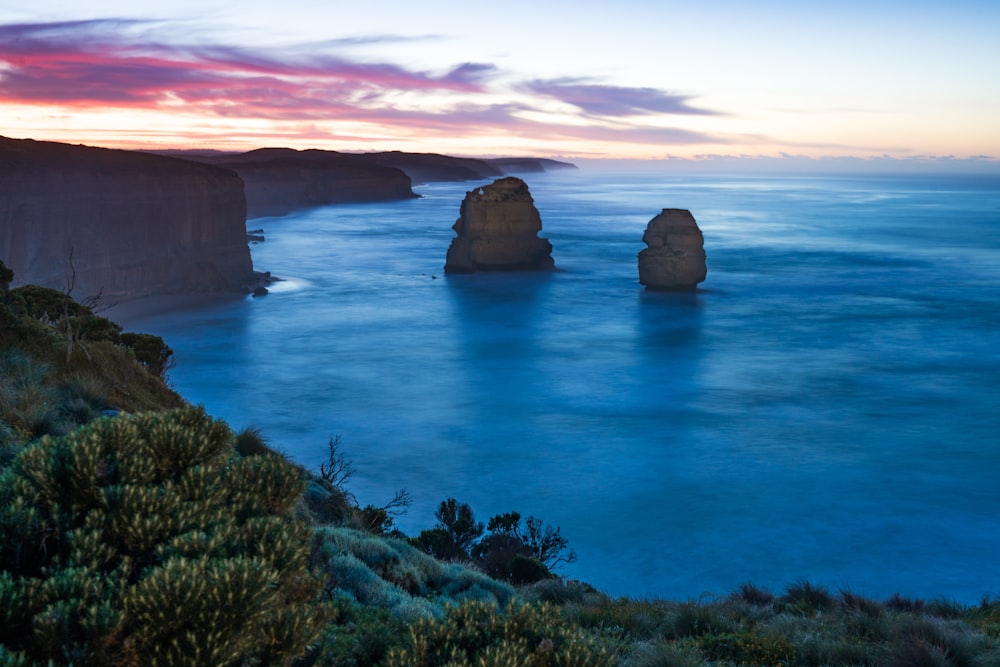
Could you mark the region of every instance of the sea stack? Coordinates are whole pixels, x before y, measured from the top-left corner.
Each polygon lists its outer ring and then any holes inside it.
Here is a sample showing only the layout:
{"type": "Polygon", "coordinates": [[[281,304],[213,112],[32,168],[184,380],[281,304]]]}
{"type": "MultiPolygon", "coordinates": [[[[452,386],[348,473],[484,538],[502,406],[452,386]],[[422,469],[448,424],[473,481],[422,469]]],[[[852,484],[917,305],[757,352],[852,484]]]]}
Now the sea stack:
{"type": "Polygon", "coordinates": [[[638,254],[639,282],[649,289],[660,290],[691,291],[706,278],[707,270],[703,235],[690,211],[685,209],[665,209],[649,222],[642,240],[649,246],[638,254]]]}
{"type": "Polygon", "coordinates": [[[515,176],[495,180],[492,184],[469,191],[462,203],[459,218],[453,227],[457,235],[448,248],[445,269],[446,273],[469,273],[485,271],[549,270],[554,267],[551,242],[537,236],[542,226],[541,219],[525,182],[515,176]]]}

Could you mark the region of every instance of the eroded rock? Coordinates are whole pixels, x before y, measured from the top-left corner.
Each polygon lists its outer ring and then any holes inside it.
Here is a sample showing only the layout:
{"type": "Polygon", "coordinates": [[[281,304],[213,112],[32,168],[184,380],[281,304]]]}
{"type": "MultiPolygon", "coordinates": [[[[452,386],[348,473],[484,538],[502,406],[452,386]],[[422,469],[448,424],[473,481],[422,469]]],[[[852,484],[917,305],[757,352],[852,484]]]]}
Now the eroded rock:
{"type": "Polygon", "coordinates": [[[650,289],[686,291],[695,289],[698,283],[704,281],[707,275],[706,255],[703,235],[690,211],[685,209],[665,209],[649,222],[642,240],[649,246],[638,254],[639,282],[650,289]]]}
{"type": "Polygon", "coordinates": [[[542,226],[541,219],[525,182],[515,177],[506,177],[468,192],[461,206],[460,216],[453,227],[458,236],[452,241],[447,253],[445,271],[452,273],[468,273],[482,271],[545,270],[554,268],[551,242],[537,235],[542,226]]]}

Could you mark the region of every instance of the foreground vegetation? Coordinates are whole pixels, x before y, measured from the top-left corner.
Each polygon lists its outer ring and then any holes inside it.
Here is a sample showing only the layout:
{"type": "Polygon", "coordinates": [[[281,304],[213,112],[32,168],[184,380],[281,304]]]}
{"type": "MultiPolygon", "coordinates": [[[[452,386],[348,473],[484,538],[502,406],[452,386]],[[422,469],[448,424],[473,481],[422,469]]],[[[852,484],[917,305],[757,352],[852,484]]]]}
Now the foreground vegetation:
{"type": "Polygon", "coordinates": [[[975,606],[895,597],[880,601],[797,582],[778,596],[748,584],[725,597],[688,601],[614,599],[581,582],[563,580],[553,572],[575,556],[558,529],[512,511],[479,523],[471,507],[449,497],[438,506],[435,525],[411,538],[396,531],[392,517],[408,503],[404,491],[384,505],[360,505],[347,489],[351,466],[332,438],[329,459],[318,471],[306,471],[273,450],[256,430],[238,432],[184,402],[164,384],[171,350],[156,336],[129,334],[62,292],[35,287],[9,288],[10,272],[0,263],[0,665],[235,665],[536,666],[971,666],[1000,665],[1000,601],[986,600],[975,606]]]}

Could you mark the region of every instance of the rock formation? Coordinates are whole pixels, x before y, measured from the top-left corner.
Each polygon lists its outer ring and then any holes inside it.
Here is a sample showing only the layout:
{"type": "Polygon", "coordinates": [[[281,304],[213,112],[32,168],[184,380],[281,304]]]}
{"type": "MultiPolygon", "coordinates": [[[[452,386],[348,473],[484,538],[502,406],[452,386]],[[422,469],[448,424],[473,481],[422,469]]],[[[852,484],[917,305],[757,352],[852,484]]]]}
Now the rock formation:
{"type": "Polygon", "coordinates": [[[243,184],[237,174],[225,169],[152,154],[0,137],[0,259],[14,270],[16,284],[33,283],[64,291],[75,279],[73,295],[79,299],[101,294],[110,301],[147,294],[247,290],[255,281],[246,235],[243,184]]]}
{"type": "Polygon", "coordinates": [[[665,209],[649,222],[642,240],[649,246],[638,254],[639,282],[650,289],[669,290],[694,290],[699,283],[705,280],[707,273],[706,258],[703,235],[690,211],[683,209],[665,209]]]}
{"type": "Polygon", "coordinates": [[[550,242],[536,235],[541,229],[541,219],[526,184],[516,177],[506,177],[467,193],[460,210],[460,216],[453,227],[457,235],[448,248],[445,271],[452,273],[468,273],[480,271],[545,270],[553,268],[550,242]]]}

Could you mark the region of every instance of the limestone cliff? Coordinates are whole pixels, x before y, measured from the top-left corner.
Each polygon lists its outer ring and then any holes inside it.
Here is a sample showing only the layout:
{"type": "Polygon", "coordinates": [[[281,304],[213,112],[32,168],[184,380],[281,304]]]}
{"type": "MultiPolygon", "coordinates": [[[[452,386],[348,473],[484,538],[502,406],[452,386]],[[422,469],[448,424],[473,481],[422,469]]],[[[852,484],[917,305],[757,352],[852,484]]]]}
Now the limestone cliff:
{"type": "Polygon", "coordinates": [[[109,301],[149,294],[241,290],[255,281],[245,230],[246,207],[241,179],[230,170],[144,153],[0,137],[0,258],[15,271],[15,284],[32,283],[65,290],[75,269],[74,297],[84,298],[102,293],[109,301]]]}
{"type": "Polygon", "coordinates": [[[412,191],[410,178],[401,169],[371,162],[360,155],[318,150],[297,150],[286,148],[267,148],[240,154],[190,158],[228,168],[238,173],[245,183],[248,218],[283,215],[299,209],[339,203],[356,203],[401,200],[417,197],[412,191]]]}
{"type": "Polygon", "coordinates": [[[649,289],[672,290],[694,290],[699,282],[705,281],[707,269],[703,235],[690,211],[683,209],[665,209],[649,222],[642,240],[649,246],[638,254],[639,281],[649,289]]]}
{"type": "Polygon", "coordinates": [[[170,150],[157,153],[225,167],[237,172],[245,182],[249,218],[284,215],[299,209],[341,203],[394,201],[417,197],[412,190],[412,183],[485,180],[513,173],[536,173],[559,169],[574,169],[575,165],[544,158],[468,158],[429,153],[413,153],[394,151],[355,154],[313,149],[301,151],[288,148],[264,148],[242,153],[195,150],[170,150]]]}
{"type": "Polygon", "coordinates": [[[516,177],[507,177],[495,181],[491,184],[468,192],[461,206],[460,215],[453,228],[457,234],[447,252],[445,271],[452,273],[467,273],[480,271],[541,270],[553,268],[550,241],[536,236],[542,226],[541,219],[525,182],[516,177]]]}

